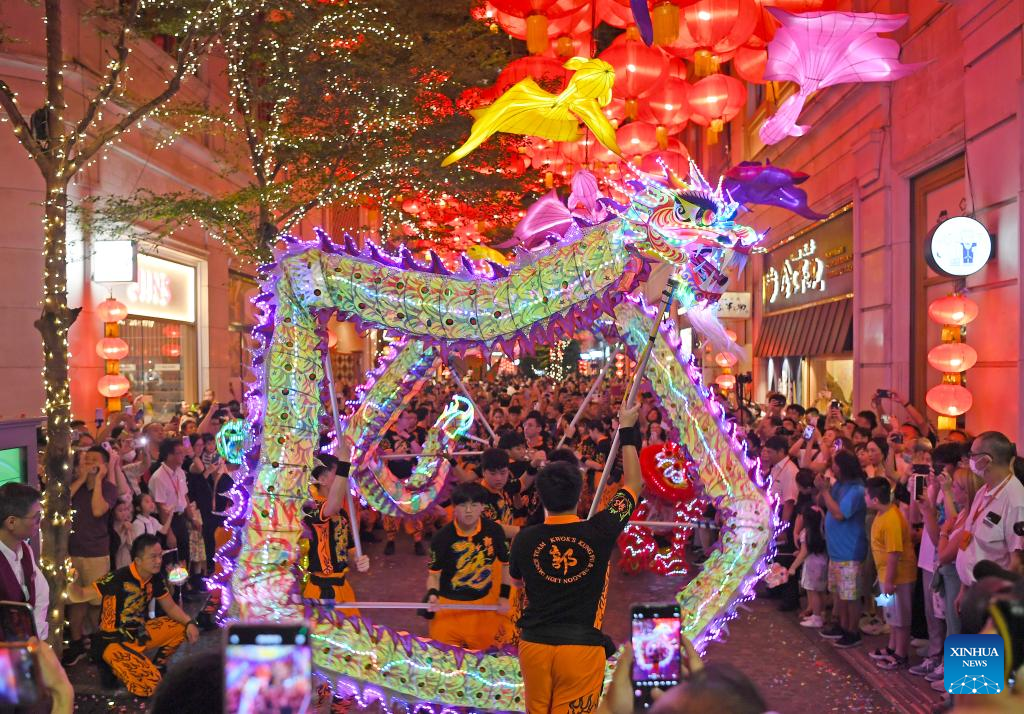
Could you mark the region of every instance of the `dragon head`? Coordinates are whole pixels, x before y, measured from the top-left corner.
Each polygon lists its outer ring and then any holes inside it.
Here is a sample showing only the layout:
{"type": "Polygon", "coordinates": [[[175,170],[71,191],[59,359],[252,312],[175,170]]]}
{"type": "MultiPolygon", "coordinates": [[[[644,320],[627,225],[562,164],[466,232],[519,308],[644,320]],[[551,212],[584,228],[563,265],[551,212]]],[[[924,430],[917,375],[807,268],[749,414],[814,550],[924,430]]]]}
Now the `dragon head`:
{"type": "Polygon", "coordinates": [[[685,308],[699,301],[714,303],[726,288],[728,278],[725,273],[728,268],[742,264],[760,237],[756,231],[733,221],[740,207],[720,187],[711,187],[691,161],[689,178],[683,180],[666,170],[665,181],[639,172],[626,184],[632,192],[629,202],[619,214],[623,225],[623,235],[627,244],[646,257],[676,266],[681,278],[679,299],[685,308]]]}

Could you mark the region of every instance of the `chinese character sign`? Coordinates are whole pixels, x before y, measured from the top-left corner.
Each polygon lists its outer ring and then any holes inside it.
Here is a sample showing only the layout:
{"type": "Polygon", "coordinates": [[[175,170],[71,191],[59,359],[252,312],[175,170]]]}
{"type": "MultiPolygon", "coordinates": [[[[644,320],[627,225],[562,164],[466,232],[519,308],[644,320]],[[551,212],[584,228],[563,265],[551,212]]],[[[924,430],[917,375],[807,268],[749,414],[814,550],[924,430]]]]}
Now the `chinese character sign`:
{"type": "Polygon", "coordinates": [[[765,293],[768,304],[773,304],[781,297],[788,299],[795,296],[813,292],[824,292],[826,285],[824,260],[816,255],[817,247],[815,240],[811,239],[804,244],[794,253],[784,260],[780,270],[773,267],[769,268],[764,277],[765,293]]]}

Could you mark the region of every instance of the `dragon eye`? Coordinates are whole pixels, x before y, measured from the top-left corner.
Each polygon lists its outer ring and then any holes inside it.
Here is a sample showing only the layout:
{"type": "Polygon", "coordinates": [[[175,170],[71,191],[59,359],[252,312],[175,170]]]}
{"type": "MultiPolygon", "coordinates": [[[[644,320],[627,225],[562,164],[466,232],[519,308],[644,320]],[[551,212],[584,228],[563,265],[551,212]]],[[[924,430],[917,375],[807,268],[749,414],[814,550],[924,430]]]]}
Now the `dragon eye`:
{"type": "Polygon", "coordinates": [[[716,214],[714,210],[707,209],[699,210],[697,221],[702,225],[706,226],[713,225],[716,220],[716,214]]]}

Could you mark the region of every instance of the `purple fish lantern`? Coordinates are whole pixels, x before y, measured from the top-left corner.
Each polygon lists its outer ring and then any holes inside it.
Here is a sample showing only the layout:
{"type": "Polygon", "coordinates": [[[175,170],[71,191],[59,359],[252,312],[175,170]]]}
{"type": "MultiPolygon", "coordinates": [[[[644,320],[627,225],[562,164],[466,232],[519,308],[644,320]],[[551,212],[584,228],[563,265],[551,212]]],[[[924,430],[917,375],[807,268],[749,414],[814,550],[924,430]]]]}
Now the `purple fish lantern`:
{"type": "Polygon", "coordinates": [[[773,165],[768,161],[763,165],[758,162],[743,162],[729,169],[723,177],[723,189],[728,192],[731,199],[741,204],[752,204],[776,206],[787,209],[803,217],[813,220],[820,220],[826,216],[809,209],[807,193],[796,185],[808,180],[809,175],[803,172],[797,172],[773,165]]]}
{"type": "Polygon", "coordinates": [[[895,81],[915,71],[921,64],[902,64],[899,59],[900,46],[895,40],[877,37],[878,33],[895,31],[906,23],[908,16],[871,13],[813,12],[796,15],[774,8],[766,9],[782,23],[768,47],[768,58],[764,76],[765,80],[790,81],[799,84],[799,91],[787,99],[759,130],[760,139],[767,145],[776,144],[790,136],[802,136],[810,127],[806,125],[798,125],[797,121],[807,99],[814,92],[825,87],[846,83],[895,81]]]}

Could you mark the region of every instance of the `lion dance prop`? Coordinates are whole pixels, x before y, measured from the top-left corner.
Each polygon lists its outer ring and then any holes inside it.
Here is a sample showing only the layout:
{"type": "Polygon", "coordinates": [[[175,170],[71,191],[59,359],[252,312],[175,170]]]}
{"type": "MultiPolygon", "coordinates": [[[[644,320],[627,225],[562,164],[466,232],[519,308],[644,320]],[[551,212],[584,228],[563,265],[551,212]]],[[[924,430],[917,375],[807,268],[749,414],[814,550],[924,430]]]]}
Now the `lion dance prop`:
{"type": "MultiPolygon", "coordinates": [[[[645,347],[655,314],[634,292],[658,265],[668,264],[680,279],[676,299],[698,325],[716,324],[712,308],[725,284],[724,267],[741,260],[760,236],[732,220],[739,206],[692,169],[684,186],[638,174],[626,205],[601,198],[608,217],[596,224],[577,217],[542,250],[517,252],[514,263],[477,268],[468,257],[454,274],[434,255],[423,265],[404,249],[391,256],[371,244],[361,251],[348,236],[338,245],[320,231],[316,241],[283,238],[275,261],[261,270],[262,290],[254,301],[261,314],[253,357],[254,380],[246,395],[251,434],[233,494],[235,505],[227,521],[232,538],[217,554],[220,571],[211,581],[220,595],[221,616],[281,620],[310,619],[316,670],[338,695],[418,711],[522,711],[523,692],[518,663],[513,654],[467,651],[342,615],[325,605],[311,605],[298,598],[301,513],[320,433],[333,427],[324,399],[326,389],[322,355],[327,346],[324,322],[331,313],[366,328],[382,328],[397,338],[358,393],[358,406],[342,427],[353,444],[352,475],[363,498],[384,514],[414,517],[432,504],[439,488],[433,473],[419,473],[401,483],[374,469],[374,446],[438,364],[469,348],[500,349],[509,354],[570,336],[604,316],[634,358],[645,347]]],[[[684,631],[700,650],[720,636],[739,603],[749,598],[772,553],[776,524],[765,484],[759,480],[718,404],[710,400],[695,367],[681,355],[675,330],[667,323],[660,328],[645,378],[659,398],[675,440],[687,446],[699,468],[700,490],[723,514],[719,544],[694,579],[678,593],[684,631]]],[[[705,332],[709,340],[725,332],[719,327],[705,332]]]]}

